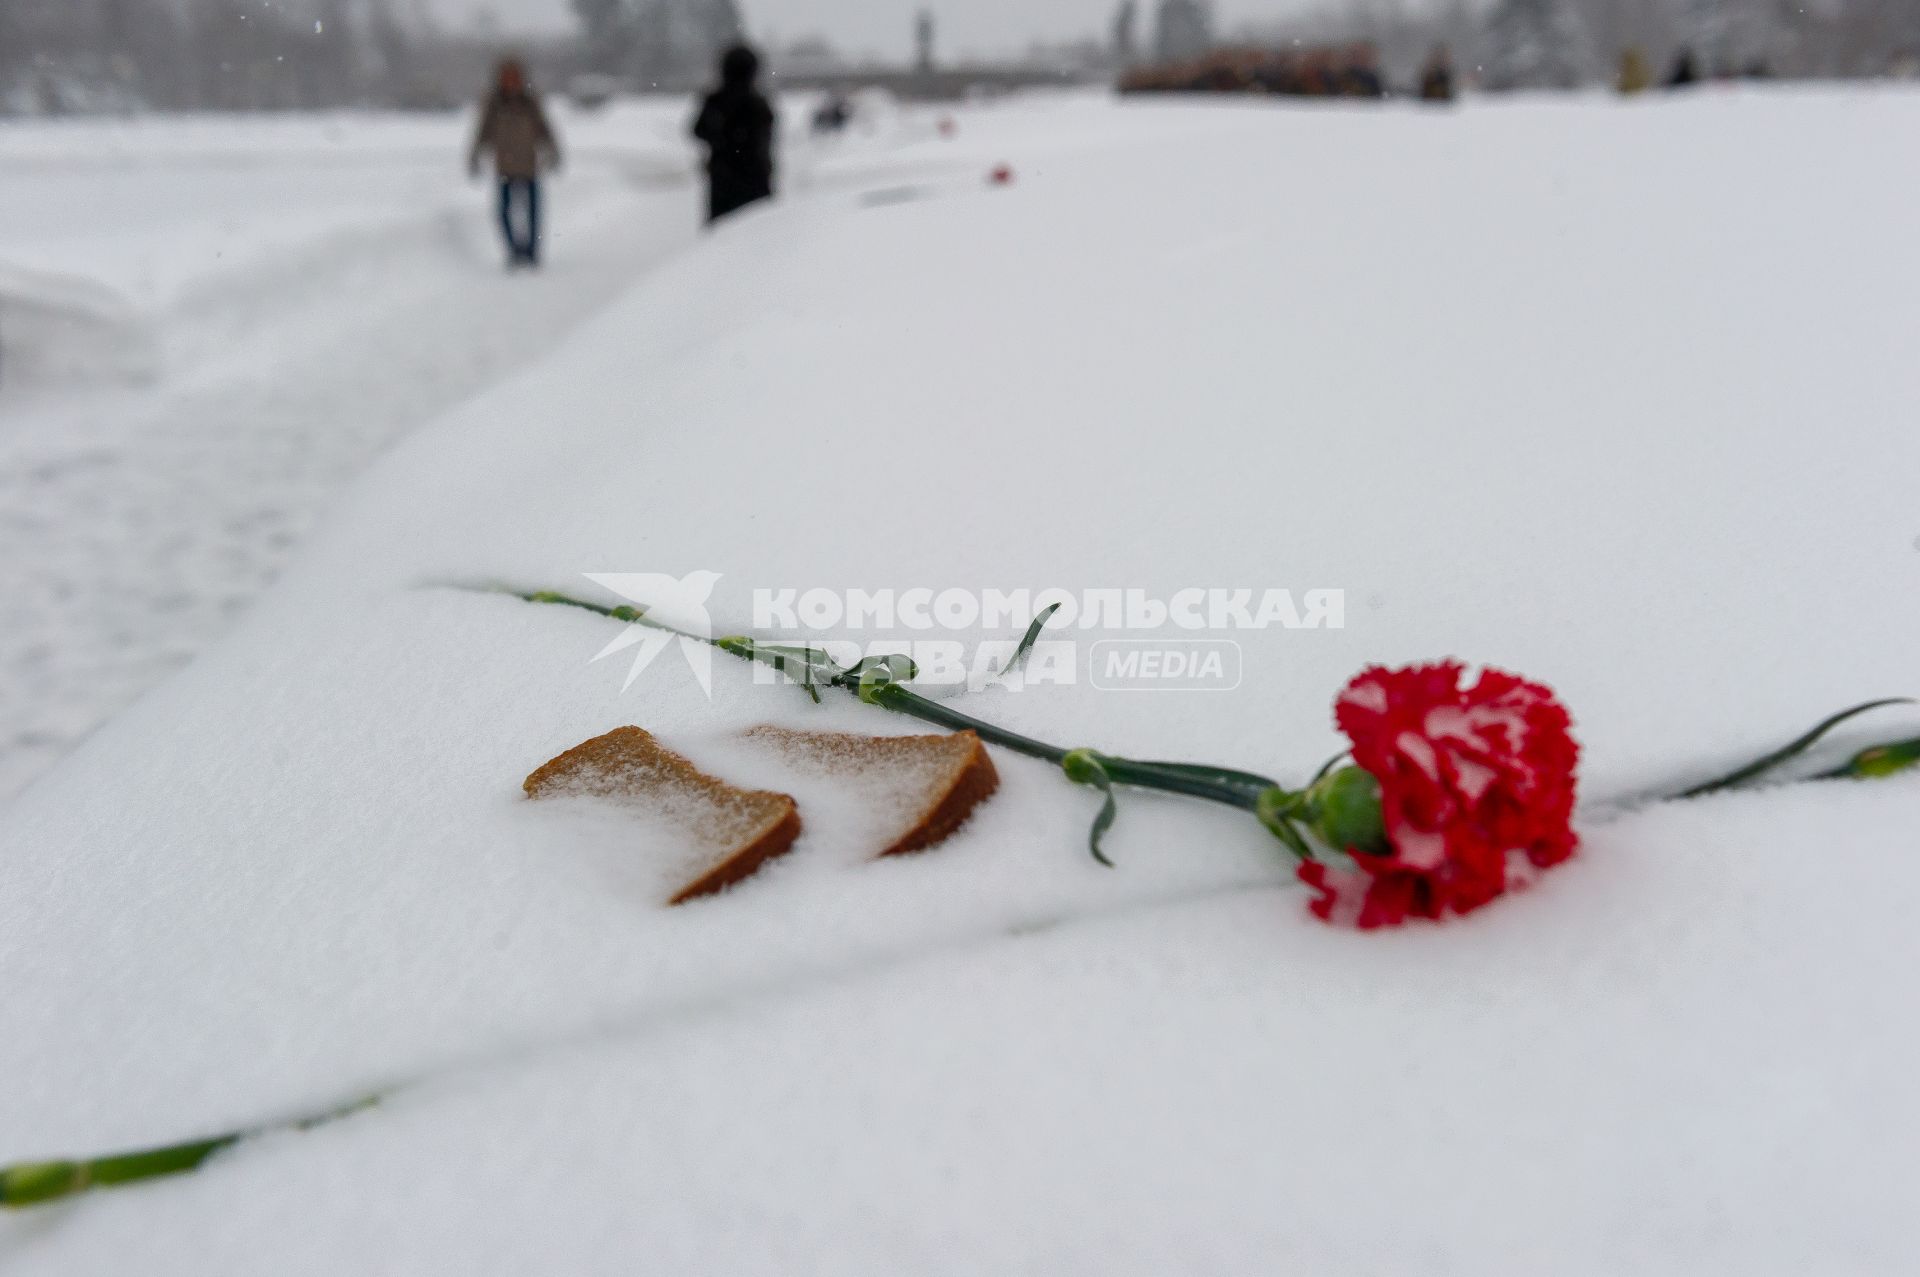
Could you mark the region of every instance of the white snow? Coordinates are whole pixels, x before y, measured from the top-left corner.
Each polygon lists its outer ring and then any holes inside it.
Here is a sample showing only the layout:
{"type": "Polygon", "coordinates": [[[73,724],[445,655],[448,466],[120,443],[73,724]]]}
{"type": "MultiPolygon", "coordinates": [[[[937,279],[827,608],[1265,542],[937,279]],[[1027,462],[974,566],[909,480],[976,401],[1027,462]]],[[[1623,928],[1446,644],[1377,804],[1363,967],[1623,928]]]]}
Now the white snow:
{"type": "Polygon", "coordinates": [[[698,220],[687,148],[659,130],[685,114],[678,102],[561,122],[572,164],[548,192],[549,269],[538,278],[502,275],[484,187],[464,182],[463,121],[372,117],[86,122],[0,127],[0,165],[13,174],[0,215],[0,519],[9,547],[0,569],[0,682],[11,704],[0,734],[0,797],[12,794],[84,734],[199,651],[275,576],[334,494],[399,433],[529,363],[661,257],[691,240],[698,220]]]}
{"type": "MultiPolygon", "coordinates": [[[[248,1142],[193,1175],[0,1221],[0,1261],[30,1272],[299,1272],[1156,1273],[1908,1272],[1920,1259],[1905,1218],[1920,1111],[1908,1082],[1920,781],[1819,785],[1619,812],[1612,801],[1759,753],[1840,706],[1917,687],[1920,259],[1912,252],[1913,173],[1892,161],[1920,123],[1920,95],[1777,89],[1672,101],[1532,100],[1444,112],[1039,97],[962,111],[952,142],[917,120],[810,155],[787,198],[678,253],[529,367],[405,437],[349,488],[283,578],[223,637],[0,810],[0,1161],[115,1149],[225,1129],[398,1086],[383,1106],[321,1130],[248,1142]],[[523,801],[520,778],[582,738],[636,722],[716,776],[769,783],[729,735],[760,721],[820,730],[905,730],[881,710],[755,683],[746,665],[717,660],[710,702],[671,652],[622,693],[623,662],[592,663],[615,623],[449,587],[484,580],[593,593],[583,573],[719,571],[716,626],[745,627],[752,587],[1336,587],[1348,592],[1345,628],[1245,632],[1246,676],[1234,695],[1124,696],[1081,685],[968,695],[965,708],[1050,741],[1304,775],[1336,747],[1328,705],[1361,665],[1453,655],[1522,671],[1560,689],[1586,748],[1582,854],[1517,897],[1449,926],[1357,936],[1309,920],[1280,847],[1246,816],[1124,793],[1105,871],[1084,852],[1094,798],[1038,764],[999,754],[1003,791],[933,854],[850,866],[859,812],[794,788],[810,826],[792,857],[724,896],[666,911],[618,820],[523,801]]],[[[149,624],[136,573],[93,596],[149,624]]],[[[1897,711],[1849,740],[1920,729],[1897,711]]]]}

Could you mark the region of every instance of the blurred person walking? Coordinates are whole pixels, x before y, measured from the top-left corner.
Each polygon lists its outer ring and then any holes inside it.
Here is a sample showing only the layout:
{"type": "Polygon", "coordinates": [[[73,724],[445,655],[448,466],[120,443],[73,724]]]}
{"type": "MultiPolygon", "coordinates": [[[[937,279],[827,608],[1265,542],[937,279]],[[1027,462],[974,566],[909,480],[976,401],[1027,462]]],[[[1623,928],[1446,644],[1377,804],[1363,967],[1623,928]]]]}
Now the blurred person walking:
{"type": "Polygon", "coordinates": [[[755,84],[760,63],[757,54],[745,44],[736,44],[725,51],[720,62],[720,86],[706,95],[691,129],[693,136],[708,147],[709,223],[750,204],[773,195],[775,113],[771,105],[755,84]]]}
{"type": "Polygon", "coordinates": [[[1380,73],[1377,48],[1372,43],[1362,42],[1350,46],[1346,53],[1346,62],[1341,75],[1341,91],[1344,96],[1380,99],[1386,96],[1385,83],[1380,73]]]}
{"type": "Polygon", "coordinates": [[[1652,74],[1645,56],[1639,46],[1629,46],[1621,55],[1616,86],[1618,92],[1623,95],[1637,94],[1651,88],[1652,74]]]}
{"type": "Polygon", "coordinates": [[[1671,89],[1693,86],[1699,78],[1694,55],[1690,47],[1681,46],[1677,53],[1670,73],[1666,81],[1666,87],[1671,89]]]}
{"type": "Polygon", "coordinates": [[[491,152],[499,192],[498,217],[507,252],[507,269],[538,266],[540,250],[540,177],[560,164],[559,143],[536,96],[531,90],[523,63],[509,57],[498,64],[494,86],[482,105],[481,115],[469,153],[469,172],[479,176],[483,153],[491,152]]]}

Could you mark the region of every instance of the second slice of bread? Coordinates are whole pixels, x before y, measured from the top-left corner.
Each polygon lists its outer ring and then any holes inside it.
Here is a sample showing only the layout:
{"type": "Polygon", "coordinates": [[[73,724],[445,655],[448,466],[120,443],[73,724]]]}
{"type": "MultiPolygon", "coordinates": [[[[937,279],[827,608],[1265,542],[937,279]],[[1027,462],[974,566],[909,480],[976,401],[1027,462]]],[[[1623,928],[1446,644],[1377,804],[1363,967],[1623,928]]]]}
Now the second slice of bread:
{"type": "Polygon", "coordinates": [[[885,805],[897,819],[878,855],[891,856],[926,849],[946,840],[998,786],[998,776],[990,757],[976,733],[967,731],[938,735],[876,737],[856,734],[804,731],[765,725],[750,729],[748,738],[772,745],[791,764],[819,773],[856,779],[870,788],[876,805],[885,805]]]}

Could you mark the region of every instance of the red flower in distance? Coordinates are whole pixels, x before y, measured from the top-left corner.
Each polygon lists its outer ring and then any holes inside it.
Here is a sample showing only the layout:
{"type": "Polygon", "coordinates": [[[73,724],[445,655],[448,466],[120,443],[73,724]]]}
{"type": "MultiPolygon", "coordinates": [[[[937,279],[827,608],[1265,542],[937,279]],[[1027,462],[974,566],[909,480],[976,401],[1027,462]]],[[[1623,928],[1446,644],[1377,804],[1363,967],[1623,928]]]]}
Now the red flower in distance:
{"type": "Polygon", "coordinates": [[[1316,861],[1301,865],[1299,876],[1318,893],[1310,908],[1321,918],[1369,928],[1472,911],[1572,855],[1578,844],[1570,823],[1575,797],[1578,747],[1569,733],[1570,717],[1548,688],[1500,671],[1484,670],[1472,683],[1463,683],[1464,666],[1452,661],[1395,670],[1370,667],[1349,683],[1335,703],[1336,721],[1352,742],[1353,761],[1379,782],[1386,848],[1346,848],[1355,868],[1346,872],[1316,861]]]}

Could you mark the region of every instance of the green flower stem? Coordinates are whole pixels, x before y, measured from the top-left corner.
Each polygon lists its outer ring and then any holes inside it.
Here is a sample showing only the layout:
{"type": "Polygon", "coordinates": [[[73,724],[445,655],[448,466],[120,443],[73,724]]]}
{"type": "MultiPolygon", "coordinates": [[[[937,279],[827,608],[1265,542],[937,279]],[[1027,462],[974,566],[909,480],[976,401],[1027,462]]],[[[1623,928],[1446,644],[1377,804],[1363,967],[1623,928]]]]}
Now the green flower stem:
{"type": "MultiPolygon", "coordinates": [[[[1236,774],[1253,781],[1251,773],[1227,773],[1222,770],[1181,764],[1150,763],[1102,754],[1093,754],[1113,783],[1180,794],[1251,811],[1255,807],[1257,793],[1250,785],[1209,778],[1209,774],[1222,775],[1236,774]]],[[[1074,753],[1091,753],[1060,748],[1007,730],[917,694],[898,682],[887,682],[872,690],[862,699],[920,720],[955,730],[972,730],[986,740],[1018,753],[1060,766],[1074,753]]],[[[1278,788],[1273,781],[1262,781],[1262,788],[1278,788]]]]}
{"type": "MultiPolygon", "coordinates": [[[[736,635],[717,638],[690,635],[646,618],[643,610],[630,607],[610,608],[549,591],[532,592],[504,591],[525,601],[574,607],[614,619],[651,626],[702,641],[739,658],[771,664],[792,676],[797,670],[811,694],[817,680],[850,692],[863,700],[949,730],[973,730],[985,741],[1059,767],[1071,751],[993,725],[912,691],[894,676],[871,678],[873,671],[837,671],[819,650],[802,646],[761,644],[750,638],[736,635]]],[[[1270,779],[1251,773],[1204,765],[1141,761],[1097,755],[1112,783],[1175,793],[1253,812],[1262,791],[1280,788],[1270,779]]]]}
{"type": "Polygon", "coordinates": [[[868,702],[929,723],[955,730],[973,730],[986,740],[1018,753],[1060,766],[1070,751],[1022,735],[985,722],[916,693],[899,682],[888,682],[872,689],[865,698],[868,702]]]}
{"type": "Polygon", "coordinates": [[[1259,793],[1282,788],[1268,780],[1258,791],[1240,783],[1211,780],[1185,768],[1171,769],[1163,764],[1111,757],[1105,757],[1105,767],[1114,781],[1121,784],[1179,794],[1222,804],[1244,811],[1255,811],[1259,793]]]}
{"type": "MultiPolygon", "coordinates": [[[[1788,744],[1728,774],[1691,787],[1671,796],[1683,800],[1738,787],[1766,775],[1806,752],[1834,728],[1861,714],[1893,705],[1912,703],[1911,698],[1895,697],[1876,700],[1857,705],[1834,714],[1788,744]]],[[[1858,753],[1847,765],[1814,779],[1881,774],[1857,769],[1868,756],[1883,751],[1895,755],[1913,742],[1898,742],[1858,753]]]]}
{"type": "Polygon", "coordinates": [[[217,1153],[249,1137],[279,1130],[304,1130],[354,1114],[379,1102],[375,1095],[326,1112],[288,1122],[268,1124],[188,1142],[82,1160],[59,1160],[25,1163],[0,1168],[0,1207],[17,1208],[39,1205],[75,1196],[98,1187],[111,1187],[193,1171],[217,1153]]]}

